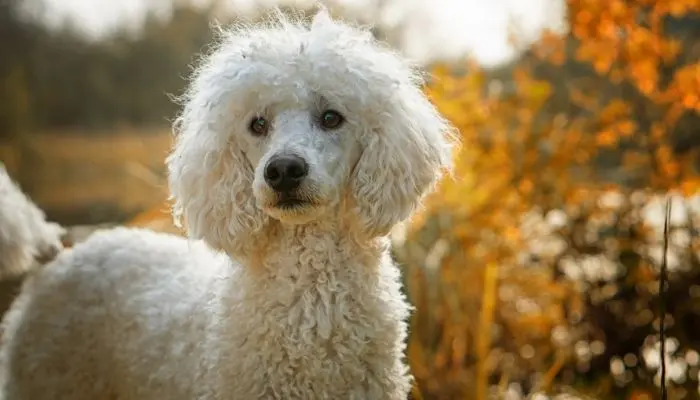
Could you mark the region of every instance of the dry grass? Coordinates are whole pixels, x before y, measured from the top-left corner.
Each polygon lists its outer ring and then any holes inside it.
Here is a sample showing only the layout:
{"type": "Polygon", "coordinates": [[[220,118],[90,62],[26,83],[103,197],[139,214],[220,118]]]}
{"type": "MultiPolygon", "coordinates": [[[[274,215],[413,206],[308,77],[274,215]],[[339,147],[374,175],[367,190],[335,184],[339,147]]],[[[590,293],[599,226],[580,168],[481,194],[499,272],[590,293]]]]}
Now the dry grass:
{"type": "MultiPolygon", "coordinates": [[[[50,132],[32,135],[21,145],[0,144],[0,158],[33,199],[44,209],[57,215],[72,215],[98,207],[109,210],[110,214],[126,216],[163,202],[166,196],[166,188],[164,180],[164,159],[171,144],[171,136],[167,130],[133,130],[123,129],[109,132],[50,132]]],[[[109,219],[109,215],[96,218],[109,219]]]]}

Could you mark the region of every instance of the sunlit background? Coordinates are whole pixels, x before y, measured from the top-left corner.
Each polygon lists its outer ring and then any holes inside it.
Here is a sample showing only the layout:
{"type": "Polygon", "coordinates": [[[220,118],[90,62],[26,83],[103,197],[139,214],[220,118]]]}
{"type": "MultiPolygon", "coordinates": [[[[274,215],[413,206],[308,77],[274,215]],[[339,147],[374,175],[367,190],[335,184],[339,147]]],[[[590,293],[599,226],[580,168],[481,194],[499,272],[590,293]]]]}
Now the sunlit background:
{"type": "MultiPolygon", "coordinates": [[[[373,27],[371,31],[431,72],[425,92],[460,131],[463,144],[454,178],[446,181],[416,218],[393,234],[395,255],[403,267],[406,289],[416,311],[412,318],[408,356],[422,399],[658,399],[660,376],[658,281],[666,199],[672,199],[668,259],[670,279],[665,301],[667,383],[671,399],[700,399],[700,0],[330,0],[322,2],[337,16],[373,27]]],[[[169,124],[178,109],[171,99],[182,91],[192,61],[211,39],[211,23],[260,19],[270,7],[309,12],[315,8],[312,1],[250,0],[0,0],[0,160],[26,193],[55,221],[69,228],[68,242],[79,241],[97,227],[125,224],[178,233],[169,218],[163,160],[171,143],[169,124]]]]}

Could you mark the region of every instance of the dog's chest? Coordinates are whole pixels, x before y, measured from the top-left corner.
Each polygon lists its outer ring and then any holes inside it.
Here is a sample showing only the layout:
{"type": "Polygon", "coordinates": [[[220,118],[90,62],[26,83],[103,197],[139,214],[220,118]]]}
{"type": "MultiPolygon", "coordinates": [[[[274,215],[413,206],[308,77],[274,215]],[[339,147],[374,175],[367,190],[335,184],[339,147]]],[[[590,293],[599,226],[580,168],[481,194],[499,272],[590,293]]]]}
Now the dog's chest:
{"type": "Polygon", "coordinates": [[[367,398],[368,393],[379,390],[374,382],[375,368],[390,362],[389,345],[379,338],[395,328],[389,318],[377,318],[377,299],[365,295],[357,288],[339,281],[335,277],[321,274],[315,276],[313,284],[300,284],[299,279],[287,285],[275,285],[274,296],[268,291],[265,295],[251,294],[241,305],[239,311],[248,314],[238,321],[247,321],[236,341],[238,345],[236,361],[239,376],[247,376],[242,381],[251,382],[250,387],[241,388],[244,395],[262,398],[299,399],[350,398],[354,392],[358,398],[367,398]]]}

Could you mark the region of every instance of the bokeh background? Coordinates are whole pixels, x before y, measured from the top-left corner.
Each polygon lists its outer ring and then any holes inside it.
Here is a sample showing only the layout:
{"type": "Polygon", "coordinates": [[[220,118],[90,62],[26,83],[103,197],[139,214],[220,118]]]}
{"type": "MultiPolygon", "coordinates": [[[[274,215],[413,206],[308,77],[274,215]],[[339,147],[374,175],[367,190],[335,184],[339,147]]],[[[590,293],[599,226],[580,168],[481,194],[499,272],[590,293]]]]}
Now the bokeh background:
{"type": "MultiPolygon", "coordinates": [[[[425,90],[442,112],[459,128],[463,144],[454,178],[446,180],[417,217],[393,233],[394,251],[403,268],[406,289],[417,310],[412,318],[408,357],[419,388],[413,397],[427,399],[658,399],[660,302],[665,300],[667,382],[670,399],[699,399],[700,389],[700,0],[329,0],[324,2],[335,15],[373,27],[373,33],[425,67],[431,74],[425,90]],[[665,296],[659,299],[658,276],[664,250],[662,243],[666,199],[672,200],[668,253],[669,282],[665,296]]],[[[312,1],[238,0],[219,1],[133,0],[0,0],[0,160],[29,196],[56,221],[70,228],[69,241],[78,241],[98,226],[125,224],[178,233],[169,219],[163,161],[171,143],[169,123],[178,110],[171,97],[181,93],[192,61],[212,37],[211,22],[229,23],[238,19],[255,20],[275,5],[289,12],[313,11],[312,1]]]]}

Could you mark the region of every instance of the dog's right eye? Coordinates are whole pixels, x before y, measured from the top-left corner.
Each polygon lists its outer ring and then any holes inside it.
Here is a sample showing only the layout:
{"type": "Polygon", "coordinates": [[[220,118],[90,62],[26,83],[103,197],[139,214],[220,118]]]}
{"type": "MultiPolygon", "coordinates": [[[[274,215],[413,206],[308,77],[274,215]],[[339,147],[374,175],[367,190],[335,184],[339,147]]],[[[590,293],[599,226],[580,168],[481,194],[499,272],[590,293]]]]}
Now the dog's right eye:
{"type": "Polygon", "coordinates": [[[343,116],[338,112],[334,110],[325,110],[320,119],[321,125],[324,129],[330,130],[339,128],[345,120],[343,116]]]}
{"type": "Polygon", "coordinates": [[[265,118],[259,117],[254,117],[249,126],[250,132],[256,136],[262,136],[268,133],[269,128],[269,124],[265,118]]]}

